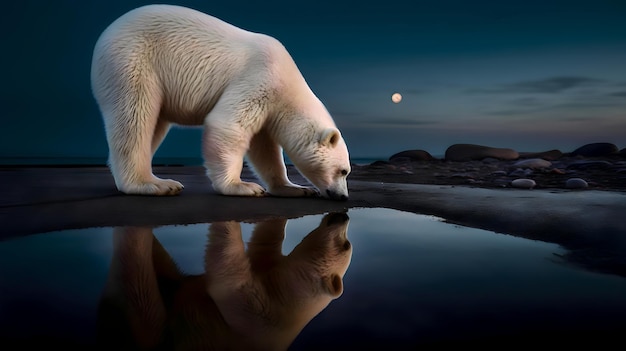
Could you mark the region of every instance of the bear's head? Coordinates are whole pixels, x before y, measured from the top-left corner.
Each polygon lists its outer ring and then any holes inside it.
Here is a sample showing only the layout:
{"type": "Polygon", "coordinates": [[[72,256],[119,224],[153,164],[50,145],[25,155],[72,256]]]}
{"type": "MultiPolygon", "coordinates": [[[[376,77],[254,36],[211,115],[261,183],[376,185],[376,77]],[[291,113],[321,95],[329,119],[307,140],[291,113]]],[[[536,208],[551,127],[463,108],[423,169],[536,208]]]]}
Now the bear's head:
{"type": "Polygon", "coordinates": [[[312,231],[287,255],[282,254],[283,239],[286,235],[287,219],[274,219],[256,223],[246,250],[242,237],[240,224],[235,221],[211,223],[205,263],[207,290],[220,312],[221,318],[234,333],[239,342],[245,343],[246,349],[256,349],[260,347],[269,350],[285,350],[306,325],[335,299],[343,294],[343,278],[351,262],[352,246],[347,237],[349,217],[344,211],[326,214],[318,226],[312,231]]]}
{"type": "Polygon", "coordinates": [[[348,150],[345,142],[340,132],[337,128],[331,127],[322,130],[315,135],[312,141],[308,143],[297,152],[288,155],[302,175],[317,188],[322,196],[331,199],[344,201],[348,199],[347,177],[351,170],[348,150]]]}

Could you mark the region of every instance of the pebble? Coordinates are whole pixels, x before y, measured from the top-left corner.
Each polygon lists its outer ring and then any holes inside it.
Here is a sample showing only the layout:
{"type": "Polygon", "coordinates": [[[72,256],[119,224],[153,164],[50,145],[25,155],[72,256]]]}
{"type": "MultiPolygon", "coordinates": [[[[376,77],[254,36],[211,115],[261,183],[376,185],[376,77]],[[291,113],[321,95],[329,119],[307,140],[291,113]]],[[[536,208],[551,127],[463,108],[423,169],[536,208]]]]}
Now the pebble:
{"type": "Polygon", "coordinates": [[[579,178],[571,178],[566,181],[565,186],[566,188],[571,189],[579,189],[586,188],[588,187],[588,183],[583,179],[579,178]]]}
{"type": "Polygon", "coordinates": [[[531,189],[535,187],[536,186],[536,182],[532,179],[520,178],[521,179],[516,179],[511,182],[511,186],[515,187],[516,188],[527,189],[531,189]]]}
{"type": "Polygon", "coordinates": [[[602,160],[583,160],[581,161],[577,161],[567,165],[567,169],[602,169],[607,168],[612,166],[612,163],[602,160]]]}
{"type": "Polygon", "coordinates": [[[513,164],[513,166],[517,167],[535,169],[547,168],[551,166],[552,162],[543,159],[537,158],[533,158],[531,159],[527,159],[519,161],[513,164]]]}
{"type": "Polygon", "coordinates": [[[518,168],[508,174],[509,176],[514,177],[527,177],[534,173],[533,172],[531,169],[526,169],[518,168]]]}
{"type": "Polygon", "coordinates": [[[566,173],[562,170],[557,168],[554,168],[550,170],[551,173],[558,174],[564,174],[566,173]]]}

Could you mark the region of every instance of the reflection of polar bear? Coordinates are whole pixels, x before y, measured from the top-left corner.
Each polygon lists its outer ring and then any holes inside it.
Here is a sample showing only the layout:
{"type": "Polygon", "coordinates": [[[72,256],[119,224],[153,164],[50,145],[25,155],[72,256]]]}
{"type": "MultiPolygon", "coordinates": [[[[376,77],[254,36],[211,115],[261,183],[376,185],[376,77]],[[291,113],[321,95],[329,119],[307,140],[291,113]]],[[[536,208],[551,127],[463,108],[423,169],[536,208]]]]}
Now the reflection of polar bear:
{"type": "Polygon", "coordinates": [[[343,292],[343,278],[351,259],[352,249],[347,237],[348,216],[344,213],[333,213],[325,216],[318,228],[311,232],[286,256],[282,256],[282,246],[287,220],[272,220],[256,224],[246,252],[238,222],[220,222],[211,224],[205,260],[206,274],[199,276],[182,275],[171,258],[153,235],[150,228],[116,228],[114,236],[114,253],[108,280],[100,307],[99,318],[102,341],[113,350],[133,345],[142,349],[163,346],[174,349],[205,350],[286,350],[306,324],[343,292]]]}
{"type": "Polygon", "coordinates": [[[267,186],[270,194],[278,196],[299,196],[316,194],[315,189],[295,185],[288,180],[282,154],[283,149],[301,173],[326,197],[346,200],[348,195],[346,177],[350,170],[347,147],[327,110],[310,89],[287,51],[277,40],[265,35],[245,31],[215,18],[187,8],[165,5],[149,5],[131,11],[113,22],[102,34],[95,45],[91,75],[93,92],[103,116],[109,147],[109,164],[118,189],[129,194],[170,195],[179,193],[183,187],[178,181],[161,179],[152,174],[151,159],[172,124],[204,126],[203,151],[207,173],[217,191],[227,195],[260,196],[265,190],[260,185],[241,181],[242,160],[246,153],[258,175],[267,186]]]}

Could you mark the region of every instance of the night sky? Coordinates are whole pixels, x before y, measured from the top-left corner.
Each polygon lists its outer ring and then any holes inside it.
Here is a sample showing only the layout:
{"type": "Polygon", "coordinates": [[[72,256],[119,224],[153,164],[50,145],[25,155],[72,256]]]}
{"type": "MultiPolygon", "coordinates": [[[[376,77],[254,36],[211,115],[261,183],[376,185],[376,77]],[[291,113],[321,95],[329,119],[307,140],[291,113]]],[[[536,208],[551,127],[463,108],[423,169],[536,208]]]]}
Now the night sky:
{"type": "MultiPolygon", "coordinates": [[[[400,150],[422,149],[441,156],[454,143],[471,143],[529,151],[556,149],[566,152],[589,142],[610,142],[626,148],[626,1],[532,1],[310,1],[227,1],[172,1],[215,16],[244,29],[268,34],[283,42],[313,90],[326,105],[344,135],[353,158],[385,158],[400,150]],[[395,91],[404,97],[397,105],[390,100],[395,91]]],[[[0,158],[33,157],[107,157],[107,147],[101,119],[90,90],[89,76],[92,50],[99,35],[109,23],[127,11],[150,2],[142,1],[62,1],[22,1],[3,6],[2,17],[3,48],[2,123],[0,130],[0,158]]],[[[156,156],[164,157],[200,157],[200,129],[177,128],[171,131],[156,156]]]]}

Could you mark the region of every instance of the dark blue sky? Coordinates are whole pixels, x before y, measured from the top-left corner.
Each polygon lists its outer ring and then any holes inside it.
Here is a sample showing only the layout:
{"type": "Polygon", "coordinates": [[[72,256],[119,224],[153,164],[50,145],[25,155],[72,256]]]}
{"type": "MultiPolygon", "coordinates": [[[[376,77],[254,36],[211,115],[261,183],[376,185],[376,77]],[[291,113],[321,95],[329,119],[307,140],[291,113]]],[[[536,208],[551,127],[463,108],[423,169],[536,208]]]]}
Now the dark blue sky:
{"type": "MultiPolygon", "coordinates": [[[[626,148],[626,1],[399,1],[376,2],[348,1],[251,1],[175,1],[170,3],[192,7],[248,30],[269,34],[282,41],[292,55],[313,90],[326,105],[344,134],[353,157],[385,157],[403,149],[423,149],[440,156],[450,144],[471,143],[514,148],[520,151],[539,151],[556,148],[567,152],[587,142],[606,141],[626,148]],[[398,91],[404,98],[398,105],[391,102],[391,93],[398,91]]],[[[149,1],[94,1],[84,2],[63,0],[52,2],[28,1],[14,2],[2,11],[4,83],[2,87],[3,122],[0,131],[0,157],[106,157],[107,149],[102,123],[90,91],[89,72],[93,46],[104,27],[125,12],[149,1]]],[[[157,155],[169,157],[196,157],[200,155],[200,130],[176,128],[170,134],[157,155]]]]}

